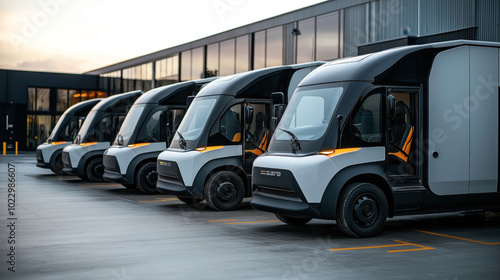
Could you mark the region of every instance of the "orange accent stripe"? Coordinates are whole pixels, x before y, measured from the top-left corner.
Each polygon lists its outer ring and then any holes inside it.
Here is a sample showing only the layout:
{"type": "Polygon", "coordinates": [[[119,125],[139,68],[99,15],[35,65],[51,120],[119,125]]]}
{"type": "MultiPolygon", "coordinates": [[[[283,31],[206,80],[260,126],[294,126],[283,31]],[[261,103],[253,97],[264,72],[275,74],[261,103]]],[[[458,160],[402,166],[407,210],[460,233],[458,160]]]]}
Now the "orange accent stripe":
{"type": "Polygon", "coordinates": [[[56,142],[52,142],[49,144],[56,145],[68,143],[65,141],[58,141],[56,142]]]}
{"type": "Polygon", "coordinates": [[[201,153],[207,152],[208,151],[220,149],[224,147],[225,146],[211,146],[209,147],[201,147],[196,149],[196,151],[197,151],[201,153]]]}
{"type": "Polygon", "coordinates": [[[84,146],[94,145],[98,143],[99,142],[88,142],[86,143],[82,143],[79,145],[84,146]]]}
{"type": "Polygon", "coordinates": [[[146,146],[150,144],[151,143],[138,143],[134,144],[128,145],[129,148],[134,148],[142,146],[146,146]]]}
{"type": "Polygon", "coordinates": [[[414,229],[416,231],[429,234],[445,237],[455,239],[471,242],[487,245],[500,245],[500,242],[489,243],[487,242],[479,241],[465,238],[448,235],[437,233],[426,231],[422,230],[414,229]]]}
{"type": "Polygon", "coordinates": [[[348,148],[336,149],[327,151],[323,151],[319,153],[325,155],[331,157],[346,153],[353,152],[355,152],[359,150],[361,148],[357,147],[359,148],[348,148]]]}

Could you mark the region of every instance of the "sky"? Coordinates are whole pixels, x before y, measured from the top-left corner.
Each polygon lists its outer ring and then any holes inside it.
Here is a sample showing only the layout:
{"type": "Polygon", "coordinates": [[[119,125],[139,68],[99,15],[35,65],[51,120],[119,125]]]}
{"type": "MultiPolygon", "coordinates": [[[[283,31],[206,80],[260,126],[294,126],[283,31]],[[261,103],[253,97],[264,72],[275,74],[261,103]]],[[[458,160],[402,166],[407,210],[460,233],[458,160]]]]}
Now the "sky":
{"type": "Polygon", "coordinates": [[[8,69],[73,73],[81,73],[139,56],[192,41],[261,20],[318,3],[325,0],[133,0],[0,0],[0,69],[8,69]]]}

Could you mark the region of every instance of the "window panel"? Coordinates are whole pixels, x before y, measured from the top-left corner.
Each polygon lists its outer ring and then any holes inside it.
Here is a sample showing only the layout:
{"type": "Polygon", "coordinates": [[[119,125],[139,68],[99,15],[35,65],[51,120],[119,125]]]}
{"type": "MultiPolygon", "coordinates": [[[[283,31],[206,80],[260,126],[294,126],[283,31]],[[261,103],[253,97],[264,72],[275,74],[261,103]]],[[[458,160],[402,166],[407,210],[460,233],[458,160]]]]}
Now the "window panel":
{"type": "Polygon", "coordinates": [[[300,31],[300,35],[297,35],[296,56],[296,63],[301,63],[314,61],[314,55],[313,51],[314,41],[314,25],[315,21],[314,18],[303,20],[298,22],[298,30],[300,31]]]}
{"type": "Polygon", "coordinates": [[[75,104],[81,101],[81,95],[79,90],[74,90],[70,89],[69,92],[70,102],[70,106],[75,104]]]}
{"type": "Polygon", "coordinates": [[[191,80],[191,50],[189,50],[181,53],[181,81],[186,81],[191,80]]]}
{"type": "Polygon", "coordinates": [[[235,64],[235,41],[236,40],[232,39],[230,40],[224,41],[220,43],[220,76],[224,76],[234,74],[235,64]]]}
{"type": "Polygon", "coordinates": [[[29,87],[28,90],[28,111],[35,111],[36,107],[36,88],[29,87]]]}
{"type": "Polygon", "coordinates": [[[50,89],[48,88],[37,88],[36,91],[36,110],[39,111],[48,111],[50,108],[50,89]]]}
{"type": "Polygon", "coordinates": [[[331,60],[339,58],[339,12],[334,12],[328,14],[317,17],[317,25],[316,54],[316,60],[331,60]]]}
{"type": "Polygon", "coordinates": [[[200,47],[192,50],[192,66],[191,79],[194,80],[199,79],[204,77],[204,47],[200,47]]]}
{"type": "Polygon", "coordinates": [[[254,65],[253,69],[256,69],[265,68],[265,53],[266,49],[265,44],[265,40],[266,36],[265,31],[259,31],[261,32],[256,32],[254,35],[254,65]]]}
{"type": "Polygon", "coordinates": [[[266,67],[278,66],[283,65],[283,26],[278,26],[280,27],[272,28],[267,30],[267,36],[266,57],[266,67]]]}
{"type": "Polygon", "coordinates": [[[210,77],[219,76],[219,43],[215,43],[207,46],[207,56],[206,77],[210,77]]]}
{"type": "Polygon", "coordinates": [[[246,72],[246,71],[250,70],[249,63],[249,39],[248,35],[244,36],[243,36],[236,38],[236,54],[235,69],[236,73],[246,72]]]}
{"type": "Polygon", "coordinates": [[[68,90],[66,89],[58,89],[57,92],[57,97],[56,110],[59,111],[65,111],[68,107],[68,90]]]}

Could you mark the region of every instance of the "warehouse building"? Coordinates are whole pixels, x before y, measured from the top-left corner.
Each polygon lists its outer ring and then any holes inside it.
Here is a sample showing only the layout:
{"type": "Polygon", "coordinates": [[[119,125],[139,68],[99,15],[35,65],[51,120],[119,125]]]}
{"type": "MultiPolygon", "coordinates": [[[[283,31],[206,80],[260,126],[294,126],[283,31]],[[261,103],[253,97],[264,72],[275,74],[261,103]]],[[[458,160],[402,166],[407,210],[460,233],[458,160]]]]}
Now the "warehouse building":
{"type": "MultiPolygon", "coordinates": [[[[18,139],[21,149],[33,149],[47,137],[56,120],[62,113],[62,109],[76,101],[79,93],[81,98],[100,97],[138,89],[146,91],[152,88],[177,82],[215,76],[224,76],[260,68],[321,60],[326,61],[368,53],[398,46],[462,39],[500,42],[500,0],[331,0],[184,44],[172,47],[87,72],[81,75],[62,74],[13,71],[0,71],[0,106],[7,115],[14,108],[22,108],[15,113],[16,124],[24,124],[26,119],[27,126],[17,125],[16,129],[3,131],[0,135],[2,141],[18,139]],[[30,79],[29,83],[18,77],[23,75],[46,75],[54,78],[42,79],[54,82],[36,83],[37,79],[30,79]]],[[[3,124],[7,129],[11,122],[3,124]]]]}

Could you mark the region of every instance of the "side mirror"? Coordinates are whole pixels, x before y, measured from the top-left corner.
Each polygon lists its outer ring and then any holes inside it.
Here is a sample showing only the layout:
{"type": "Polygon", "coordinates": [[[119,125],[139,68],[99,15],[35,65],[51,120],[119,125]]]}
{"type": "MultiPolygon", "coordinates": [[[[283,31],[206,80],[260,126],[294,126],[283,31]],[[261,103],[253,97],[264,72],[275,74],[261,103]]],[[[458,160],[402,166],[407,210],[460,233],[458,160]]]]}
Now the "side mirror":
{"type": "Polygon", "coordinates": [[[249,125],[251,124],[253,119],[254,109],[251,105],[246,105],[245,108],[245,122],[248,126],[249,125]]]}
{"type": "Polygon", "coordinates": [[[271,93],[271,99],[273,103],[274,104],[283,104],[285,103],[284,99],[284,95],[283,92],[275,92],[271,93]]]}
{"type": "Polygon", "coordinates": [[[396,104],[395,99],[393,95],[389,94],[388,97],[388,118],[390,119],[394,119],[396,115],[396,104]]]}
{"type": "Polygon", "coordinates": [[[274,105],[274,115],[272,119],[273,119],[274,123],[274,127],[276,128],[284,113],[286,106],[283,104],[276,104],[278,105],[274,105]]]}

